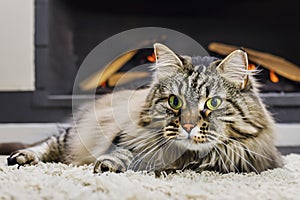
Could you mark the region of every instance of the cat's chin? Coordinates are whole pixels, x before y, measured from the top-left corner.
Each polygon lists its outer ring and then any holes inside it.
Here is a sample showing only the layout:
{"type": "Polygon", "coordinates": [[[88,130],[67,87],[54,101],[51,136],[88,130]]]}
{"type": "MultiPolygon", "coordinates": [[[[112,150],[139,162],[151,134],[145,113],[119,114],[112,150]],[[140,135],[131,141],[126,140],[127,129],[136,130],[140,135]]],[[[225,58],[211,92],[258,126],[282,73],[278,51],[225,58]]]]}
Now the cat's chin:
{"type": "Polygon", "coordinates": [[[179,146],[188,150],[194,151],[207,152],[211,151],[214,147],[215,143],[214,141],[211,141],[203,143],[197,143],[191,139],[178,139],[174,142],[179,146]]]}

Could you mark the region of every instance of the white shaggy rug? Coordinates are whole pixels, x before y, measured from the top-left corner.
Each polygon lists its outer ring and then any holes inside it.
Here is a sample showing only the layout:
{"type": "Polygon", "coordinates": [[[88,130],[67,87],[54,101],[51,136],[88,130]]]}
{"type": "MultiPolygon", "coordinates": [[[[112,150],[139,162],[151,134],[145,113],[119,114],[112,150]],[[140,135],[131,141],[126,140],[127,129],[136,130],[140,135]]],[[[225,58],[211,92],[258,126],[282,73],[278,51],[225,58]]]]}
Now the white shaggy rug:
{"type": "Polygon", "coordinates": [[[137,199],[181,199],[252,199],[300,199],[300,154],[291,154],[283,157],[286,163],[284,168],[266,171],[258,175],[253,173],[247,174],[220,174],[212,172],[205,172],[198,174],[190,171],[174,174],[159,178],[155,178],[154,174],[137,173],[130,171],[122,174],[106,173],[99,175],[92,174],[92,166],[87,166],[75,167],[62,164],[46,163],[41,163],[35,166],[22,167],[18,170],[16,166],[6,166],[5,161],[5,157],[0,157],[0,199],[128,199],[132,200],[137,199]]]}

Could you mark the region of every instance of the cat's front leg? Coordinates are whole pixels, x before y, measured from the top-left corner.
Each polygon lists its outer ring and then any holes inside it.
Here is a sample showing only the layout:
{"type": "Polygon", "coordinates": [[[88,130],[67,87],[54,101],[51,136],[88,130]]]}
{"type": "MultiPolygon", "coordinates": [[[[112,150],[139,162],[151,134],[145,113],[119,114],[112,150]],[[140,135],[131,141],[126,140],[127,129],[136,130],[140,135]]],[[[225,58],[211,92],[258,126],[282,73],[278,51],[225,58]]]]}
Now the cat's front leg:
{"type": "Polygon", "coordinates": [[[94,173],[101,173],[109,171],[110,172],[114,172],[118,173],[121,172],[125,172],[132,161],[133,160],[133,156],[132,152],[127,149],[121,148],[116,148],[116,149],[107,154],[106,154],[99,156],[95,164],[94,169],[94,173]]]}
{"type": "Polygon", "coordinates": [[[14,164],[23,165],[27,164],[32,165],[37,164],[40,160],[40,159],[37,154],[33,151],[29,149],[24,149],[12,153],[7,159],[8,166],[9,165],[16,165],[14,164]]]}
{"type": "Polygon", "coordinates": [[[14,165],[16,164],[20,166],[25,165],[32,165],[36,164],[41,161],[44,162],[56,162],[63,161],[63,159],[65,155],[65,145],[68,138],[68,130],[64,130],[64,132],[59,134],[60,135],[50,137],[50,138],[43,142],[41,142],[29,148],[19,150],[12,153],[11,154],[7,159],[7,164],[10,165],[14,165]]]}

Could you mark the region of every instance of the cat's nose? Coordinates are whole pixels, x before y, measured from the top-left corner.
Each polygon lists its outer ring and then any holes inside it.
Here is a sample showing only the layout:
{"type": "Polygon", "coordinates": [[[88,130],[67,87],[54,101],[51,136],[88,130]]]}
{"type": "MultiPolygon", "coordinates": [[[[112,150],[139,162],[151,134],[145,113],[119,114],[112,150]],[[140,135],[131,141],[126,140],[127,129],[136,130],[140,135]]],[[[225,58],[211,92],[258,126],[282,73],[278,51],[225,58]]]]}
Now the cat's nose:
{"type": "Polygon", "coordinates": [[[195,124],[187,123],[186,123],[182,125],[183,129],[189,133],[190,133],[190,132],[195,126],[195,124]]]}

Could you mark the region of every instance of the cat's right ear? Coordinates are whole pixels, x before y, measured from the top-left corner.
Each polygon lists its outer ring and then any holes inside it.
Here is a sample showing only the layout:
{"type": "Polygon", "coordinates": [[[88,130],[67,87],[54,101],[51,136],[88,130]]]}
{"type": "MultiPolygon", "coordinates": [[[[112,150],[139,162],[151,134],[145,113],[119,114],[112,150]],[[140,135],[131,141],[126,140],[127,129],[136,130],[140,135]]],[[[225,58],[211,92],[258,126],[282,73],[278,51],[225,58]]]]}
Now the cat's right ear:
{"type": "Polygon", "coordinates": [[[248,59],[247,54],[245,51],[241,50],[236,50],[231,53],[224,59],[222,61],[217,67],[217,69],[224,78],[228,81],[234,84],[238,88],[243,90],[248,82],[248,75],[249,75],[251,71],[247,70],[248,64],[248,59]]]}
{"type": "Polygon", "coordinates": [[[162,44],[158,43],[155,43],[154,46],[154,51],[156,59],[156,66],[154,67],[156,71],[157,77],[158,79],[162,79],[170,76],[174,74],[180,69],[182,68],[183,64],[179,57],[170,49],[166,46],[162,44]]]}

